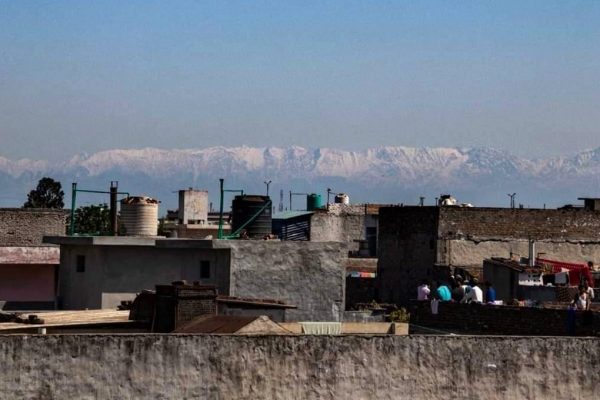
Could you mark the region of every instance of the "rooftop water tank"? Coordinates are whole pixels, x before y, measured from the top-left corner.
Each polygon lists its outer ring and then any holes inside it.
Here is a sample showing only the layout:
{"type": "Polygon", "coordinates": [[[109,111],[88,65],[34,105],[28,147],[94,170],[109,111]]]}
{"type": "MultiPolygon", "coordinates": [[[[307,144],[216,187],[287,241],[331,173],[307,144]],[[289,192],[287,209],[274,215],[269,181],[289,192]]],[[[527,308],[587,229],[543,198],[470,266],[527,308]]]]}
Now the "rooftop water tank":
{"type": "Polygon", "coordinates": [[[157,236],[158,224],[158,200],[149,197],[141,196],[134,196],[121,199],[121,211],[120,218],[125,230],[126,236],[157,236]]]}
{"type": "Polygon", "coordinates": [[[312,211],[316,209],[318,209],[322,207],[322,201],[321,196],[322,195],[313,193],[307,195],[307,211],[312,211]]]}
{"type": "Polygon", "coordinates": [[[348,195],[344,193],[340,193],[336,195],[335,194],[334,202],[338,204],[350,205],[350,200],[348,195]]]}
{"type": "Polygon", "coordinates": [[[441,195],[438,201],[438,206],[456,206],[458,202],[457,201],[452,195],[446,194],[442,194],[444,195],[441,195]]]}
{"type": "Polygon", "coordinates": [[[248,238],[261,239],[272,233],[272,217],[271,200],[269,196],[253,195],[242,195],[235,197],[232,203],[232,232],[236,232],[241,228],[246,231],[248,238]]]}

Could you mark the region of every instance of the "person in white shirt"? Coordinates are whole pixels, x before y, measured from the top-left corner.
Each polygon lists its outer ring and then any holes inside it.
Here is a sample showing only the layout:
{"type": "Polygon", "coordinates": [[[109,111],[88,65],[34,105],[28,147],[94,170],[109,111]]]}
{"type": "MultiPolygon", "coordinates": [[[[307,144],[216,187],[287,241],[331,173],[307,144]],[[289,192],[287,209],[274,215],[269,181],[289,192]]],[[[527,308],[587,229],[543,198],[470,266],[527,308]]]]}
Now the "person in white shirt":
{"type": "Polygon", "coordinates": [[[591,306],[591,303],[595,297],[594,289],[588,285],[587,281],[584,281],[584,287],[585,291],[587,294],[587,301],[588,299],[587,306],[586,310],[587,309],[589,310],[591,306]]]}
{"type": "Polygon", "coordinates": [[[462,303],[483,303],[483,293],[481,289],[477,285],[477,281],[478,280],[474,279],[471,281],[471,285],[465,285],[465,294],[461,302],[462,303]]]}
{"type": "Polygon", "coordinates": [[[578,310],[588,310],[589,304],[588,294],[587,293],[583,285],[579,285],[579,293],[576,297],[574,301],[575,304],[578,310]]]}
{"type": "Polygon", "coordinates": [[[472,296],[472,301],[478,303],[482,303],[483,301],[483,292],[476,283],[473,283],[472,289],[471,292],[473,293],[472,296]]]}
{"type": "Polygon", "coordinates": [[[430,292],[431,292],[426,279],[424,279],[421,284],[417,289],[417,299],[420,300],[428,300],[429,298],[430,292]]]}

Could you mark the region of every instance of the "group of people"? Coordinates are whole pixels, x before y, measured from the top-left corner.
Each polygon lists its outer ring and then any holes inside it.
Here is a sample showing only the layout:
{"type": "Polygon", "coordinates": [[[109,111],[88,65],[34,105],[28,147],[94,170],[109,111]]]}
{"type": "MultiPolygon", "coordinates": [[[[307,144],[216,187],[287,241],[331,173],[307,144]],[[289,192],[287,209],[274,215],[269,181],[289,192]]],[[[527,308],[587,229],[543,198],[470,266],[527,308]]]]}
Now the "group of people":
{"type": "MultiPolygon", "coordinates": [[[[449,284],[440,282],[436,282],[433,291],[430,287],[428,282],[425,278],[417,289],[417,300],[427,300],[436,299],[440,301],[444,301],[462,303],[484,303],[484,295],[483,290],[478,286],[478,281],[475,277],[469,281],[463,279],[460,275],[450,276],[449,284]]],[[[490,282],[485,282],[486,291],[485,294],[485,303],[494,303],[496,300],[496,294],[495,290],[490,282]]]]}

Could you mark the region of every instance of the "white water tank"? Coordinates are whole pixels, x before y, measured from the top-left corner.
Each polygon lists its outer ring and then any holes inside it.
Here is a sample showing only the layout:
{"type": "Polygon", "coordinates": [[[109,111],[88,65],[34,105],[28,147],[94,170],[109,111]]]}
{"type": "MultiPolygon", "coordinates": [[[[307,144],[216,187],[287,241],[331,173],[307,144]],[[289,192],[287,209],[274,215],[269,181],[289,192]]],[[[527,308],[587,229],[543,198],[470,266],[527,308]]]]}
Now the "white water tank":
{"type": "Polygon", "coordinates": [[[453,196],[445,194],[447,195],[441,195],[438,201],[438,206],[456,206],[458,203],[456,199],[453,196]]]}
{"type": "Polygon", "coordinates": [[[158,201],[152,198],[143,196],[133,196],[121,200],[121,209],[120,218],[125,230],[125,235],[130,236],[157,236],[158,224],[158,201]]]}
{"type": "Polygon", "coordinates": [[[344,193],[340,193],[336,195],[335,194],[334,202],[338,204],[350,205],[350,200],[348,195],[344,193]]]}

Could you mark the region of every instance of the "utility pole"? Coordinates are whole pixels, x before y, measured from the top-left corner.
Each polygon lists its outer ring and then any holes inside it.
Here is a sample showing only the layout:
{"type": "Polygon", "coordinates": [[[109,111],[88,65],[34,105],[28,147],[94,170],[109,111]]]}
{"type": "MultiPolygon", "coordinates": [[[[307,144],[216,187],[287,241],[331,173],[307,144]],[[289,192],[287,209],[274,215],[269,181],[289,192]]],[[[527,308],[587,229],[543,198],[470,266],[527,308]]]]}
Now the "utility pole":
{"type": "Polygon", "coordinates": [[[268,181],[264,181],[264,183],[266,186],[266,196],[269,196],[269,187],[272,181],[270,180],[268,181]]]}
{"type": "Polygon", "coordinates": [[[513,209],[515,208],[515,199],[516,193],[512,193],[511,195],[510,193],[506,195],[508,195],[510,199],[510,208],[513,209]]]}
{"type": "Polygon", "coordinates": [[[111,233],[113,236],[117,236],[118,232],[117,196],[118,192],[118,181],[111,181],[110,190],[110,219],[111,233]]]}

